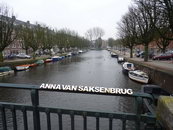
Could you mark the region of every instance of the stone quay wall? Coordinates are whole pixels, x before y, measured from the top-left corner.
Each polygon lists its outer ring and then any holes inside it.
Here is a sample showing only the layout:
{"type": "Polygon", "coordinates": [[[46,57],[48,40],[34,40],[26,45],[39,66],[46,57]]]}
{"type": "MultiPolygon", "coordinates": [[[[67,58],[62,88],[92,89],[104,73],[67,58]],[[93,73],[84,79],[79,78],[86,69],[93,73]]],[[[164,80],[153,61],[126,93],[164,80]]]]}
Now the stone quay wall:
{"type": "Polygon", "coordinates": [[[173,93],[173,71],[167,70],[167,69],[163,67],[155,66],[149,63],[150,62],[145,62],[137,61],[129,58],[125,58],[127,59],[125,60],[135,64],[136,69],[139,69],[145,72],[149,75],[150,80],[149,81],[150,84],[156,84],[160,86],[166,90],[173,93]]]}

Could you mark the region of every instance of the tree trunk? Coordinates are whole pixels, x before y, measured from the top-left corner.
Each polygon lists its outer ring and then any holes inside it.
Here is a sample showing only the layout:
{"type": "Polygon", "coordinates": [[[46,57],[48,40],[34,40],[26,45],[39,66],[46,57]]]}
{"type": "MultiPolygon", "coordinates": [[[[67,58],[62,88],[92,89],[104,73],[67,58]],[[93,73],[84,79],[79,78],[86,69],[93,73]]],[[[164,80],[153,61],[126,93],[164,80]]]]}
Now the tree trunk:
{"type": "Polygon", "coordinates": [[[163,46],[162,51],[162,53],[165,53],[166,51],[166,46],[163,46]]]}
{"type": "Polygon", "coordinates": [[[34,50],[33,57],[34,61],[36,59],[36,55],[34,50]]]}
{"type": "Polygon", "coordinates": [[[0,52],[0,62],[3,62],[4,61],[3,54],[4,53],[0,52]]]}
{"type": "Polygon", "coordinates": [[[130,58],[133,58],[133,47],[130,47],[130,58]]]}
{"type": "Polygon", "coordinates": [[[51,49],[49,49],[49,55],[52,56],[51,49]]]}
{"type": "Polygon", "coordinates": [[[145,47],[144,56],[144,61],[147,62],[148,60],[148,43],[145,43],[145,47]]]}
{"type": "Polygon", "coordinates": [[[28,55],[28,48],[26,48],[25,51],[26,51],[26,55],[28,55]]]}

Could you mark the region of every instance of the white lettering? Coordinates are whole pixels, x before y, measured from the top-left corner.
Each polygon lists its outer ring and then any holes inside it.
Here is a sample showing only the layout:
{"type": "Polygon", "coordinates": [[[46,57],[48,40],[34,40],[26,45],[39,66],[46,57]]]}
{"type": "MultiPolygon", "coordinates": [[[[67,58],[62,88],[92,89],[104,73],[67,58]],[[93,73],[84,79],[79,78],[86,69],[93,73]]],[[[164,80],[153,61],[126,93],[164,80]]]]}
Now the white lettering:
{"type": "Polygon", "coordinates": [[[61,86],[62,85],[58,84],[55,89],[61,90],[61,86]]]}
{"type": "Polygon", "coordinates": [[[83,91],[83,86],[79,86],[78,89],[78,91],[83,91]]]}
{"type": "Polygon", "coordinates": [[[60,90],[75,91],[80,91],[89,92],[104,93],[120,94],[129,94],[129,95],[133,94],[133,90],[131,89],[115,88],[110,88],[100,87],[96,86],[98,87],[91,86],[87,87],[89,86],[85,86],[69,85],[65,85],[61,84],[63,85],[57,84],[48,84],[42,83],[40,86],[40,88],[45,89],[49,89],[60,90]]]}
{"type": "Polygon", "coordinates": [[[76,91],[77,89],[77,85],[72,85],[71,88],[72,91],[76,91]]]}
{"type": "Polygon", "coordinates": [[[43,82],[40,87],[41,88],[45,88],[45,84],[43,82]]]}

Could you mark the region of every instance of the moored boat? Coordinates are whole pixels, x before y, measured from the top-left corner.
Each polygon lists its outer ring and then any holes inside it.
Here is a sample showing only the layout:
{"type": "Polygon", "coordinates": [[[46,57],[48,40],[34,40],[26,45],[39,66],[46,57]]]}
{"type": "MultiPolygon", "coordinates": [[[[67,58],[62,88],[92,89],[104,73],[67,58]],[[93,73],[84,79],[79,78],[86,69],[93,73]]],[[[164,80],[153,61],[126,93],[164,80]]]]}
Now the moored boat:
{"type": "Polygon", "coordinates": [[[134,64],[129,62],[124,62],[122,66],[122,69],[123,73],[128,74],[129,71],[131,71],[135,70],[134,64]]]}
{"type": "Polygon", "coordinates": [[[60,56],[53,56],[52,59],[53,62],[58,61],[61,59],[60,56]]]}
{"type": "Polygon", "coordinates": [[[50,58],[47,59],[43,62],[47,63],[52,62],[52,59],[50,58]]]}
{"type": "Polygon", "coordinates": [[[38,65],[39,64],[34,63],[33,64],[29,64],[29,67],[34,67],[38,65]]]}
{"type": "Polygon", "coordinates": [[[10,67],[6,66],[4,67],[0,67],[0,76],[4,76],[9,74],[14,73],[14,69],[13,71],[10,67]]]}
{"type": "Polygon", "coordinates": [[[40,65],[44,64],[44,61],[43,60],[39,60],[35,62],[35,64],[40,65]]]}
{"type": "Polygon", "coordinates": [[[80,50],[77,52],[82,53],[83,53],[83,50],[80,50]]]}
{"type": "Polygon", "coordinates": [[[111,54],[111,58],[112,57],[118,58],[118,55],[116,53],[112,52],[109,54],[111,54]]]}
{"type": "Polygon", "coordinates": [[[29,68],[29,64],[27,65],[28,64],[24,65],[19,65],[15,67],[17,71],[27,70],[29,68]]]}
{"type": "Polygon", "coordinates": [[[66,55],[69,57],[73,56],[72,55],[72,53],[70,52],[66,55]]]}
{"type": "Polygon", "coordinates": [[[118,57],[117,60],[118,64],[119,63],[125,62],[125,61],[124,57],[118,57]]]}
{"type": "Polygon", "coordinates": [[[148,75],[144,72],[140,70],[135,70],[133,71],[129,71],[128,74],[129,78],[135,81],[142,83],[148,83],[149,79],[148,75]]]}

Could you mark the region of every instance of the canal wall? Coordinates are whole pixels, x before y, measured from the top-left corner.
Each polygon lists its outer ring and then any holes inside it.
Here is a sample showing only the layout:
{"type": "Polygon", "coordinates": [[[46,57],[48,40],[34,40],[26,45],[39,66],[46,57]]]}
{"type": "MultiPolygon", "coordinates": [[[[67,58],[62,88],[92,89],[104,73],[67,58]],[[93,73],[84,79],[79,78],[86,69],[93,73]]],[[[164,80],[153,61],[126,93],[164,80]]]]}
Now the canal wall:
{"type": "Polygon", "coordinates": [[[128,61],[134,63],[136,68],[142,70],[148,74],[150,78],[150,79],[149,83],[152,84],[156,84],[160,86],[168,91],[173,93],[173,71],[166,68],[167,67],[162,67],[154,65],[150,62],[147,62],[139,61],[129,58],[125,58],[127,62],[128,61]]]}
{"type": "Polygon", "coordinates": [[[2,62],[0,62],[0,67],[7,66],[12,67],[10,68],[15,69],[15,66],[20,65],[26,64],[30,64],[34,63],[39,60],[44,60],[48,58],[49,57],[39,57],[41,58],[31,59],[24,59],[10,60],[2,62]]]}
{"type": "Polygon", "coordinates": [[[173,130],[173,97],[164,96],[160,96],[158,102],[158,104],[156,112],[157,116],[157,121],[158,119],[161,123],[162,121],[162,125],[167,128],[165,129],[167,130],[173,130]]]}

